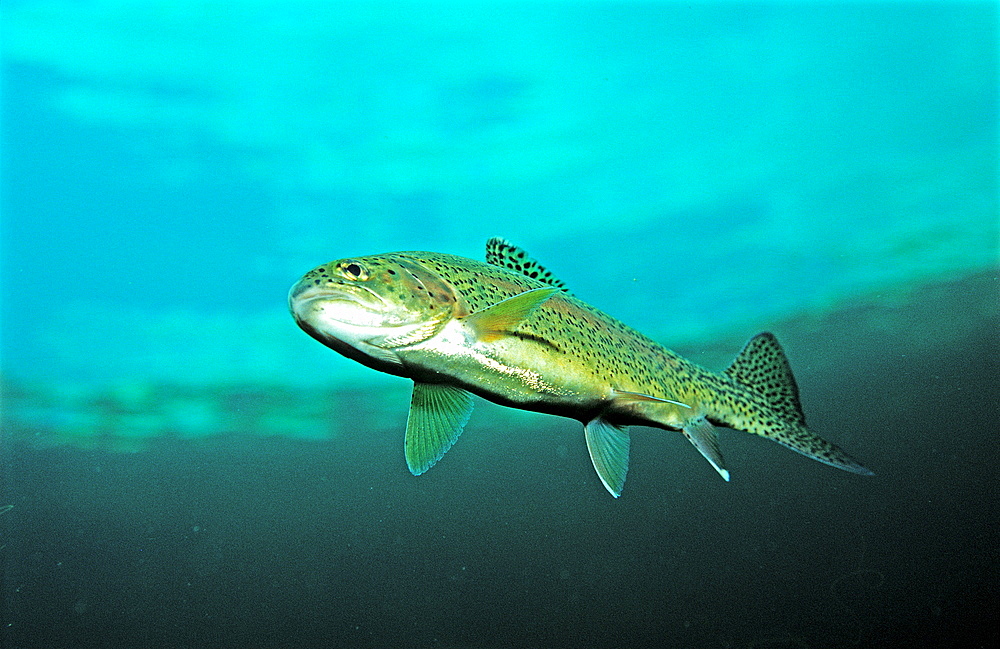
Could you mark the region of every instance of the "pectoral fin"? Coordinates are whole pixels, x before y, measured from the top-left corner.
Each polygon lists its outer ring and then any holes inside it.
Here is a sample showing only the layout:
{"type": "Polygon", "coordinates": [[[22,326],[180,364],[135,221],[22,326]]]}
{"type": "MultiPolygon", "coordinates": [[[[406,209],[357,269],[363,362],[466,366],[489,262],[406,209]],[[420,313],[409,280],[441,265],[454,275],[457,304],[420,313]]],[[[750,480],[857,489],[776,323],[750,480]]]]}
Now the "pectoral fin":
{"type": "Polygon", "coordinates": [[[471,327],[480,341],[491,342],[513,331],[520,323],[526,319],[539,307],[554,294],[560,292],[559,288],[539,288],[523,292],[479,311],[474,312],[463,318],[464,322],[471,327]]]}
{"type": "Polygon", "coordinates": [[[420,475],[436,463],[453,445],[461,433],[471,414],[473,407],[471,394],[463,389],[444,384],[432,384],[415,382],[412,396],[405,437],[405,455],[408,467],[413,475],[420,475]]]}
{"type": "Polygon", "coordinates": [[[628,468],[630,440],[628,433],[622,428],[612,425],[599,416],[585,425],[585,436],[589,453],[596,471],[606,489],[616,498],[620,496],[625,481],[628,468]]]}
{"type": "Polygon", "coordinates": [[[730,480],[730,474],[725,467],[718,440],[718,429],[711,424],[703,417],[699,417],[683,427],[682,431],[685,436],[727,482],[730,480]]]}

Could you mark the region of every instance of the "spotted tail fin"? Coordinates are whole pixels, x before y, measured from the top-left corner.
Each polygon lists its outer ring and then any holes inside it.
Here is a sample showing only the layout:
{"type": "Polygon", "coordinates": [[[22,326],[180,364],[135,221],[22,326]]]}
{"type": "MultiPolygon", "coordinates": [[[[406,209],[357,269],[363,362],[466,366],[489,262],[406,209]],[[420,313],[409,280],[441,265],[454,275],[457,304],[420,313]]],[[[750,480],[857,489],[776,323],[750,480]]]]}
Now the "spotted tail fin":
{"type": "Polygon", "coordinates": [[[767,416],[754,418],[753,422],[738,427],[778,442],[808,457],[843,470],[864,475],[874,475],[869,470],[838,447],[813,433],[807,428],[799,399],[798,389],[787,358],[773,334],[761,333],[750,340],[724,374],[764,399],[768,410],[767,416]]]}

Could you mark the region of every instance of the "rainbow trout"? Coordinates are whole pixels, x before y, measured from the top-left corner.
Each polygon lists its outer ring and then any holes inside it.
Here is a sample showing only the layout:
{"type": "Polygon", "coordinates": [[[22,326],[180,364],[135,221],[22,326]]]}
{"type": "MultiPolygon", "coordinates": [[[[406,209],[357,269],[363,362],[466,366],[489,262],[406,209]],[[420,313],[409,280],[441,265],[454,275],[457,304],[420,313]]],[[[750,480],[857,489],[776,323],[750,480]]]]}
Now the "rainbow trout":
{"type": "Polygon", "coordinates": [[[410,471],[418,476],[435,464],[456,441],[473,411],[472,393],[500,405],[577,419],[583,423],[587,448],[600,480],[613,496],[620,496],[628,466],[630,438],[626,426],[643,425],[681,432],[727,482],[730,478],[719,447],[717,426],[729,427],[769,438],[815,460],[858,474],[872,475],[868,469],[806,427],[790,365],[772,333],[761,333],[751,340],[726,371],[715,373],[694,364],[568,293],[565,285],[523,251],[502,239],[494,238],[487,242],[486,263],[447,254],[427,252],[400,252],[337,260],[311,270],[290,289],[289,307],[298,325],[319,342],[373,369],[415,381],[405,433],[405,457],[410,471]]]}

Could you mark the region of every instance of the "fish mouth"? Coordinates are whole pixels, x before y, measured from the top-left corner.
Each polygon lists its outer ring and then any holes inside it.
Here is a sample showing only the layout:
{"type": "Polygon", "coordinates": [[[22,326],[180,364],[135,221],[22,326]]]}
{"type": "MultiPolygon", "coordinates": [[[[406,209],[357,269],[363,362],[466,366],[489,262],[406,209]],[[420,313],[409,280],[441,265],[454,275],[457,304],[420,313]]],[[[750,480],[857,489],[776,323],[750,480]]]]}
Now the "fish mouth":
{"type": "Polygon", "coordinates": [[[341,302],[372,313],[376,313],[386,306],[385,301],[376,293],[366,287],[351,285],[317,286],[309,280],[298,283],[291,288],[288,298],[289,311],[298,319],[303,319],[312,309],[309,307],[318,308],[318,303],[327,304],[341,302]]]}
{"type": "Polygon", "coordinates": [[[290,305],[300,302],[306,302],[314,299],[326,297],[335,297],[338,293],[345,294],[345,291],[316,286],[311,283],[302,282],[293,286],[289,293],[288,299],[290,305]]]}
{"type": "Polygon", "coordinates": [[[338,285],[334,286],[317,286],[310,282],[299,282],[290,289],[288,298],[290,306],[319,299],[330,301],[344,301],[366,303],[364,297],[369,296],[376,299],[380,303],[384,303],[381,297],[369,289],[359,286],[338,285]]]}

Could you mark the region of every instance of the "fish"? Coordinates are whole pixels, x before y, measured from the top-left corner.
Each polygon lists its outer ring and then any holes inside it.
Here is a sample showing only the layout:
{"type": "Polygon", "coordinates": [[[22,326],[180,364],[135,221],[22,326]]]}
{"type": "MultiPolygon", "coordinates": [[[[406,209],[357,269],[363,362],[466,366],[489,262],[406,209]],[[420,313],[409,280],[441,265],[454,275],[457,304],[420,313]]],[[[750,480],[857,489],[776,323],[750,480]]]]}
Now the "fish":
{"type": "Polygon", "coordinates": [[[520,248],[497,236],[487,241],[485,262],[444,253],[408,251],[338,259],[309,270],[289,291],[288,304],[294,320],[303,331],[327,347],[374,370],[414,381],[404,439],[404,457],[412,475],[421,475],[440,460],[456,442],[472,414],[474,395],[503,406],[580,420],[588,451],[601,484],[616,498],[621,495],[629,465],[630,426],[639,425],[680,432],[727,482],[731,479],[718,442],[720,426],[768,438],[819,462],[856,474],[874,475],[867,467],[807,428],[791,366],[775,336],[767,332],[753,336],[727,369],[716,373],[688,360],[571,294],[565,284],[520,248]]]}

